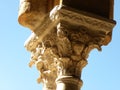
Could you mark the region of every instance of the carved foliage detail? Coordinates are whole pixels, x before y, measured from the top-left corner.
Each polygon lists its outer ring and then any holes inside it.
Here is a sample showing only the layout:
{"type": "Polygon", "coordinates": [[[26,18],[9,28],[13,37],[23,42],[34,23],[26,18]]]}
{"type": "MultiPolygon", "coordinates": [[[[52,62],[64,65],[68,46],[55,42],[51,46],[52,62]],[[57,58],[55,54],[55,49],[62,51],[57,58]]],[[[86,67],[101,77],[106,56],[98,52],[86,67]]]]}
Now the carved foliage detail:
{"type": "Polygon", "coordinates": [[[61,58],[56,61],[57,67],[58,73],[57,71],[58,76],[73,76],[79,78],[80,77],[82,68],[87,64],[87,61],[85,60],[76,61],[72,60],[69,58],[61,58]]]}
{"type": "Polygon", "coordinates": [[[37,79],[38,83],[43,82],[41,83],[45,83],[44,84],[47,88],[51,88],[52,89],[56,87],[55,80],[57,76],[56,71],[56,69],[54,63],[57,57],[53,52],[54,50],[51,48],[46,48],[43,43],[40,43],[36,49],[37,50],[34,50],[31,54],[31,62],[30,60],[29,66],[33,66],[31,65],[35,64],[40,74],[39,78],[37,79]]]}
{"type": "Polygon", "coordinates": [[[33,36],[31,42],[29,42],[29,47],[31,51],[31,60],[29,64],[30,68],[33,64],[35,64],[40,74],[39,78],[37,79],[39,83],[41,82],[48,88],[54,89],[56,88],[56,84],[55,82],[57,77],[58,79],[64,76],[71,76],[78,79],[80,78],[82,69],[87,64],[87,60],[89,53],[92,49],[96,48],[99,50],[101,50],[101,46],[103,45],[106,34],[104,31],[97,31],[93,30],[81,25],[72,24],[64,21],[61,21],[61,22],[57,24],[58,25],[54,27],[47,32],[48,31],[45,31],[43,32],[44,36],[43,38],[41,35],[37,35],[37,34],[33,36]],[[42,39],[40,38],[42,37],[42,39]]]}
{"type": "Polygon", "coordinates": [[[38,45],[36,49],[32,51],[31,56],[31,61],[29,65],[36,64],[37,68],[38,69],[40,73],[40,78],[39,76],[38,82],[42,82],[47,83],[49,80],[49,84],[51,82],[52,85],[53,81],[54,83],[57,76],[67,75],[71,75],[77,77],[79,77],[81,73],[82,68],[87,64],[87,58],[89,53],[92,49],[96,48],[100,50],[102,39],[103,37],[104,39],[104,35],[101,35],[97,32],[88,32],[90,31],[86,28],[82,26],[76,26],[68,24],[65,24],[65,22],[61,22],[63,23],[60,23],[52,30],[48,33],[46,35],[38,45]],[[97,34],[97,38],[96,36],[95,34],[97,34]],[[51,79],[52,77],[52,81],[51,79]]]}

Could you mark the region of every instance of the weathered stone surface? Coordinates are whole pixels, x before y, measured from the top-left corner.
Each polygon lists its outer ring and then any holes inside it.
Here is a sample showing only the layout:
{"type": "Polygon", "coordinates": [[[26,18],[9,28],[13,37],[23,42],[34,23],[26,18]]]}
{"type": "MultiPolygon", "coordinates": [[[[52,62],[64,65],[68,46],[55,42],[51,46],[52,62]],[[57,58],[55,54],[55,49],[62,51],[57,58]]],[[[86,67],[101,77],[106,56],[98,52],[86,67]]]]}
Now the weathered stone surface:
{"type": "MultiPolygon", "coordinates": [[[[46,36],[47,36],[48,33],[52,32],[53,29],[57,26],[60,21],[63,21],[63,24],[60,24],[63,26],[69,29],[69,28],[76,29],[76,33],[77,35],[79,31],[80,31],[83,36],[86,38],[89,37],[90,36],[85,36],[82,33],[88,32],[88,34],[91,34],[93,38],[94,41],[95,38],[93,37],[103,37],[104,39],[102,43],[101,42],[101,46],[102,44],[106,45],[110,42],[111,38],[112,28],[113,28],[115,23],[114,21],[103,18],[97,16],[91,15],[88,14],[90,13],[78,12],[75,11],[74,13],[74,10],[69,10],[69,7],[68,9],[64,8],[57,7],[53,9],[50,14],[50,18],[47,18],[42,21],[44,23],[42,23],[35,29],[33,34],[35,35],[31,35],[31,37],[25,42],[28,43],[27,47],[28,51],[30,48],[31,50],[35,48],[36,47],[37,43],[41,42],[42,39],[46,36]],[[67,27],[66,23],[70,24],[67,27]],[[106,41],[105,37],[108,38],[110,38],[106,40],[108,41],[106,41]],[[79,29],[81,29],[82,26],[82,30],[79,29]],[[35,44],[35,47],[34,46],[35,44]]],[[[81,39],[78,37],[81,37],[78,35],[76,39],[81,39]]],[[[70,30],[73,35],[73,31],[75,33],[74,31],[70,30]]],[[[82,39],[80,40],[84,40],[84,38],[82,39]]],[[[51,35],[54,36],[56,35],[51,35]]],[[[47,17],[49,17],[48,15],[47,17]]],[[[85,41],[83,41],[81,41],[83,42],[85,41]]],[[[85,39],[86,40],[88,39],[85,39]]]]}
{"type": "Polygon", "coordinates": [[[46,14],[48,14],[52,8],[56,5],[59,5],[59,2],[61,1],[57,0],[20,0],[19,14],[18,17],[19,15],[18,19],[19,23],[26,27],[30,28],[31,30],[35,29],[40,23],[42,19],[43,20],[45,18],[46,14]]]}
{"type": "Polygon", "coordinates": [[[62,90],[68,90],[68,85],[69,86],[71,86],[69,90],[73,90],[74,86],[77,88],[74,90],[79,90],[79,89],[82,85],[82,80],[80,80],[81,72],[83,67],[87,64],[87,60],[89,52],[93,49],[96,48],[101,51],[101,45],[106,45],[110,42],[111,38],[112,30],[115,24],[115,22],[114,21],[99,17],[99,16],[92,15],[88,13],[77,11],[73,9],[66,7],[57,6],[51,11],[49,17],[47,14],[46,19],[45,19],[40,22],[42,22],[34,31],[30,38],[26,41],[25,46],[31,53],[31,60],[29,65],[31,66],[36,63],[37,68],[40,73],[40,78],[39,76],[38,82],[40,82],[44,83],[44,86],[50,89],[56,90],[55,89],[59,90],[59,86],[63,85],[62,90]]]}
{"type": "Polygon", "coordinates": [[[47,0],[21,0],[19,12],[19,18],[18,19],[19,23],[26,27],[30,28],[31,29],[35,28],[36,26],[37,28],[38,22],[40,22],[47,12],[47,0]]]}
{"type": "Polygon", "coordinates": [[[18,19],[19,23],[26,27],[30,28],[31,30],[35,29],[40,23],[41,21],[45,16],[45,15],[49,13],[52,8],[56,5],[60,5],[58,4],[64,5],[73,8],[77,10],[83,11],[91,13],[96,14],[103,17],[110,19],[113,19],[113,4],[114,4],[113,0],[85,0],[84,1],[80,0],[75,0],[73,3],[73,0],[20,0],[21,2],[20,1],[19,13],[19,17],[18,19]],[[39,21],[39,24],[38,23],[39,21]]]}
{"type": "Polygon", "coordinates": [[[108,15],[109,10],[111,6],[107,6],[110,5],[111,0],[97,0],[100,4],[97,8],[95,2],[97,1],[93,0],[89,1],[90,0],[83,0],[85,1],[78,0],[74,1],[70,0],[21,0],[19,15],[18,19],[20,24],[31,29],[33,31],[32,34],[25,43],[25,46],[27,50],[31,52],[31,59],[29,65],[31,67],[35,64],[40,74],[39,78],[37,79],[38,83],[43,83],[43,90],[80,90],[81,87],[83,83],[81,79],[81,74],[82,70],[87,64],[87,59],[91,50],[96,48],[101,51],[101,46],[106,45],[111,41],[112,34],[112,30],[115,24],[115,22],[112,18],[111,14],[108,15]],[[93,7],[97,9],[92,11],[91,11],[93,7]],[[85,2],[90,2],[90,6],[89,5],[85,2]],[[104,8],[100,8],[101,6],[102,3],[103,7],[104,8]],[[101,10],[97,12],[96,11],[96,10],[101,10]],[[55,7],[54,8],[55,5],[59,5],[55,7]],[[86,7],[87,4],[89,7],[86,7]],[[105,11],[102,9],[105,8],[105,11]]]}

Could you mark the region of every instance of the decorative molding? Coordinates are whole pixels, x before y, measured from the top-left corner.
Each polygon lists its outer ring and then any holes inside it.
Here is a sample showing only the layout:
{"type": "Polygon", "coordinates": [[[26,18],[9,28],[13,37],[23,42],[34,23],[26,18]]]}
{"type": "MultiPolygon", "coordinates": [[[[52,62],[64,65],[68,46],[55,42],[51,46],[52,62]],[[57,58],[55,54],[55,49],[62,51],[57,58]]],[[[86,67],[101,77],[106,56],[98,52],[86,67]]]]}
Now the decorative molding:
{"type": "MultiPolygon", "coordinates": [[[[46,15],[46,16],[41,22],[41,24],[40,22],[38,26],[33,29],[33,30],[35,34],[36,35],[31,35],[30,37],[28,42],[26,42],[27,47],[32,47],[31,46],[31,45],[29,46],[29,42],[31,42],[33,41],[30,41],[30,38],[34,38],[38,37],[37,41],[38,43],[41,42],[44,37],[45,36],[58,25],[58,23],[62,21],[63,23],[63,21],[67,23],[70,23],[72,26],[71,27],[74,25],[76,25],[78,29],[80,27],[88,28],[88,31],[86,32],[94,33],[92,34],[97,36],[99,33],[99,37],[101,34],[101,36],[105,36],[104,39],[108,41],[103,41],[104,43],[102,44],[106,45],[111,41],[111,37],[113,26],[114,28],[115,23],[114,21],[103,18],[98,16],[92,15],[88,14],[90,13],[80,12],[79,10],[79,12],[75,10],[69,10],[69,8],[64,8],[60,6],[58,6],[54,8],[50,13],[50,19],[48,15],[46,15]]],[[[27,49],[29,50],[31,48],[27,49]]],[[[31,39],[32,40],[34,39],[31,39]]]]}
{"type": "Polygon", "coordinates": [[[80,25],[87,27],[94,30],[101,30],[107,32],[105,31],[110,31],[114,26],[115,25],[115,21],[104,18],[93,14],[87,12],[79,11],[73,9],[65,6],[57,6],[50,12],[50,16],[51,20],[55,21],[59,19],[64,20],[62,21],[66,21],[73,24],[80,25]]]}
{"type": "Polygon", "coordinates": [[[63,76],[55,81],[58,83],[68,83],[79,86],[80,87],[81,87],[83,83],[82,80],[79,79],[71,76],[63,76]]]}

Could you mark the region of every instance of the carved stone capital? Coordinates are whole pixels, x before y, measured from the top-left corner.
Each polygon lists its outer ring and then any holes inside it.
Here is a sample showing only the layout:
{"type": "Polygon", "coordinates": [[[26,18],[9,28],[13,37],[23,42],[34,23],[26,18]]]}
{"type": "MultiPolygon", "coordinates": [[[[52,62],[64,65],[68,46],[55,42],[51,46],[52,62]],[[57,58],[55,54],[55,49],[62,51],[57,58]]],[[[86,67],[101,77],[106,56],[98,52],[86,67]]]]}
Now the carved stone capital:
{"type": "MultiPolygon", "coordinates": [[[[32,64],[35,64],[37,68],[40,73],[40,77],[37,82],[43,82],[45,87],[55,90],[56,88],[56,82],[57,84],[57,90],[59,90],[59,85],[71,85],[73,88],[76,84],[77,88],[74,90],[80,90],[78,89],[82,86],[82,82],[80,79],[82,69],[87,63],[87,59],[89,54],[92,49],[96,48],[101,51],[101,46],[103,45],[107,45],[110,41],[111,40],[112,30],[115,24],[115,22],[111,20],[108,20],[104,18],[97,16],[84,12],[75,10],[67,7],[61,6],[56,6],[50,13],[50,15],[46,15],[45,17],[33,31],[34,31],[32,35],[30,37],[25,43],[25,47],[31,52],[31,61],[29,65],[32,66],[32,64]]],[[[62,89],[65,90],[73,90],[72,88],[70,89],[62,89]]]]}

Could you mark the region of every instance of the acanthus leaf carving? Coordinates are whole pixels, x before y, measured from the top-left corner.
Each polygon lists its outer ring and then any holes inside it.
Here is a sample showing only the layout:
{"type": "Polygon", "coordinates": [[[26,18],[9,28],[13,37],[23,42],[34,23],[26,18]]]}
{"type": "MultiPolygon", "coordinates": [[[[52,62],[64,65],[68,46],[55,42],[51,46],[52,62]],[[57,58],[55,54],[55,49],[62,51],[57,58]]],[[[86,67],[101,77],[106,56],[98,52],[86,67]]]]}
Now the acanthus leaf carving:
{"type": "Polygon", "coordinates": [[[77,78],[75,79],[80,80],[81,73],[82,69],[87,63],[87,59],[89,54],[92,49],[96,48],[101,51],[101,46],[104,45],[108,44],[111,39],[111,30],[114,25],[114,23],[113,22],[104,20],[100,18],[94,18],[81,12],[75,12],[66,8],[57,7],[57,10],[56,8],[50,13],[50,17],[46,16],[46,17],[42,22],[45,24],[40,23],[40,24],[34,31],[33,37],[27,42],[26,47],[30,52],[31,50],[31,61],[29,65],[31,67],[34,63],[40,73],[40,77],[38,78],[38,82],[40,82],[44,83],[47,87],[51,88],[55,88],[56,86],[56,78],[67,76],[77,78]]]}

